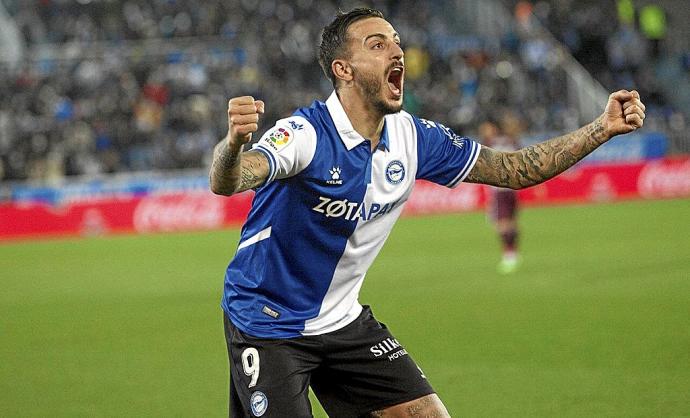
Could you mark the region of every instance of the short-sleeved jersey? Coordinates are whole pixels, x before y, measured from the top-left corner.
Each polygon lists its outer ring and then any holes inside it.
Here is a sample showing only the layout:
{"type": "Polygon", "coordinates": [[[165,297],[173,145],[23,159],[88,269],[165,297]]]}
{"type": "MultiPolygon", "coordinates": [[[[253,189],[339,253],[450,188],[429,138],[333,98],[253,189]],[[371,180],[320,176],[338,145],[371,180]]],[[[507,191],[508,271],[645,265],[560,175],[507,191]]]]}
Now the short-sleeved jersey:
{"type": "Polygon", "coordinates": [[[299,109],[290,117],[279,121],[252,148],[264,154],[269,161],[270,173],[265,183],[256,190],[251,209],[243,228],[236,254],[226,270],[224,292],[221,305],[234,325],[247,334],[264,338],[287,338],[305,335],[317,335],[337,330],[352,322],[362,311],[358,296],[365,274],[384,243],[412,191],[416,179],[424,179],[453,188],[465,178],[476,162],[480,149],[479,143],[457,135],[443,125],[415,117],[403,111],[385,116],[383,132],[377,148],[372,152],[371,143],[354,130],[337,96],[334,92],[325,103],[316,101],[308,108],[299,109]]]}

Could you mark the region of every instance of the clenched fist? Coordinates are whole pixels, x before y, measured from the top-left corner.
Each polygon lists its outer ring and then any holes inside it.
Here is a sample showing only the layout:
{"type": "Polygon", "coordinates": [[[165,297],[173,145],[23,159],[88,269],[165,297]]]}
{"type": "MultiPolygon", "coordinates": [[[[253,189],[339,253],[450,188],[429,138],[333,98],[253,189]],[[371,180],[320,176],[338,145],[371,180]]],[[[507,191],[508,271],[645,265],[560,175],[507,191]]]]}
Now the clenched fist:
{"type": "Polygon", "coordinates": [[[241,146],[249,142],[252,137],[252,133],[258,131],[258,125],[259,115],[264,113],[264,102],[260,100],[255,100],[250,96],[243,96],[230,99],[228,103],[228,137],[229,145],[241,146]]]}
{"type": "Polygon", "coordinates": [[[645,106],[641,101],[639,93],[635,91],[620,90],[611,94],[602,119],[604,128],[610,137],[631,132],[643,126],[643,122],[645,118],[645,106]]]}

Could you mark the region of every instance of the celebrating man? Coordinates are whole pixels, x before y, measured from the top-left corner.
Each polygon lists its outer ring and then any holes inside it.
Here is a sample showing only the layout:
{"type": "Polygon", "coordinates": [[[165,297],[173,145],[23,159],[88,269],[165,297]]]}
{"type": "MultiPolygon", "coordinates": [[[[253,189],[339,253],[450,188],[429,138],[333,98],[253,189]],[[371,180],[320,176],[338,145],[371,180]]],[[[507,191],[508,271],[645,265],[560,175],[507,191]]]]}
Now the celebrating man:
{"type": "Polygon", "coordinates": [[[323,31],[318,60],[336,89],[325,102],[315,101],[311,107],[299,109],[290,117],[278,121],[247,153],[241,150],[257,129],[265,103],[247,96],[230,99],[228,108],[229,133],[215,148],[210,177],[212,191],[225,196],[255,188],[256,192],[235,256],[227,268],[222,303],[231,369],[230,416],[311,417],[308,389],[310,385],[330,417],[359,417],[448,416],[448,412],[417,365],[384,324],[377,322],[368,306],[359,305],[358,294],[365,275],[402,210],[417,178],[454,188],[464,181],[517,189],[538,184],[567,169],[610,138],[642,127],[645,109],[636,91],[617,91],[610,96],[604,112],[597,120],[574,132],[510,153],[491,149],[459,135],[439,123],[422,119],[402,111],[405,67],[399,35],[377,10],[362,8],[339,14],[323,31]]]}

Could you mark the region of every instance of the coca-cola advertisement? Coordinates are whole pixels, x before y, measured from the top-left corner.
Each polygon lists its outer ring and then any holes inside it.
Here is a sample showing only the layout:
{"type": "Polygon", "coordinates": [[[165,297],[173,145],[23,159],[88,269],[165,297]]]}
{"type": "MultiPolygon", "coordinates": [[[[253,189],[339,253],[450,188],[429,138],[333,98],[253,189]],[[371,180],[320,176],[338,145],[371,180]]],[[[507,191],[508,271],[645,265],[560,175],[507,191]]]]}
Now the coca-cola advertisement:
{"type": "Polygon", "coordinates": [[[173,231],[203,229],[213,229],[223,226],[225,218],[225,209],[223,200],[202,192],[196,192],[183,195],[149,196],[141,199],[135,207],[133,215],[133,226],[135,231],[140,232],[173,231]]]}
{"type": "MultiPolygon", "coordinates": [[[[229,197],[217,196],[209,192],[206,178],[199,177],[168,179],[161,183],[145,184],[140,179],[130,183],[74,185],[61,190],[35,189],[23,188],[12,202],[0,204],[0,240],[67,235],[82,235],[86,236],[116,233],[146,233],[213,229],[240,225],[248,213],[253,195],[251,191],[229,197]]],[[[527,206],[538,205],[617,201],[627,199],[653,199],[690,197],[690,157],[670,158],[631,163],[607,164],[582,164],[545,183],[519,192],[521,203],[527,206]]],[[[409,216],[479,210],[487,203],[487,186],[466,184],[450,189],[420,180],[405,206],[403,214],[409,216]]]]}
{"type": "Polygon", "coordinates": [[[645,198],[666,198],[685,197],[690,195],[690,159],[673,160],[656,161],[645,164],[640,173],[637,183],[637,188],[641,196],[645,198]]]}

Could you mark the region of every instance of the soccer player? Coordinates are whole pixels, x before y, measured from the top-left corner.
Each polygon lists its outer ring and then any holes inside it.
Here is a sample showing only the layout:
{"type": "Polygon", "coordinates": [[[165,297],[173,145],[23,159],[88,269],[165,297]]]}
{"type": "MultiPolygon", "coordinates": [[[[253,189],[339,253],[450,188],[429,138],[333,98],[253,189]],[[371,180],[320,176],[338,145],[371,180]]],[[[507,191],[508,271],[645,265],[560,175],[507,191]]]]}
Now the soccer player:
{"type": "Polygon", "coordinates": [[[325,102],[318,101],[277,122],[250,150],[242,153],[242,146],[250,141],[266,104],[249,96],[231,98],[228,105],[228,135],[216,146],[210,174],[211,189],[217,194],[230,195],[250,189],[257,190],[235,254],[226,271],[222,305],[231,372],[230,393],[230,416],[311,417],[308,391],[310,385],[330,417],[358,417],[449,416],[443,404],[404,347],[373,314],[371,308],[359,304],[358,295],[364,276],[383,244],[411,192],[416,179],[426,179],[452,188],[464,181],[517,189],[537,184],[559,174],[612,137],[642,127],[645,109],[636,91],[619,91],[611,95],[603,115],[579,130],[515,152],[500,152],[458,135],[441,124],[419,118],[402,111],[405,66],[400,36],[379,11],[362,8],[339,14],[323,31],[318,60],[336,89],[325,102]]]}
{"type": "MultiPolygon", "coordinates": [[[[488,187],[487,216],[494,226],[501,242],[502,250],[502,258],[497,267],[498,273],[507,274],[515,272],[518,266],[519,259],[518,254],[518,227],[517,223],[518,203],[518,196],[515,190],[507,188],[488,187]]],[[[519,121],[513,115],[507,115],[503,118],[501,130],[493,121],[486,121],[480,125],[478,131],[481,143],[490,147],[495,150],[510,152],[518,149],[517,132],[519,121]]]]}

